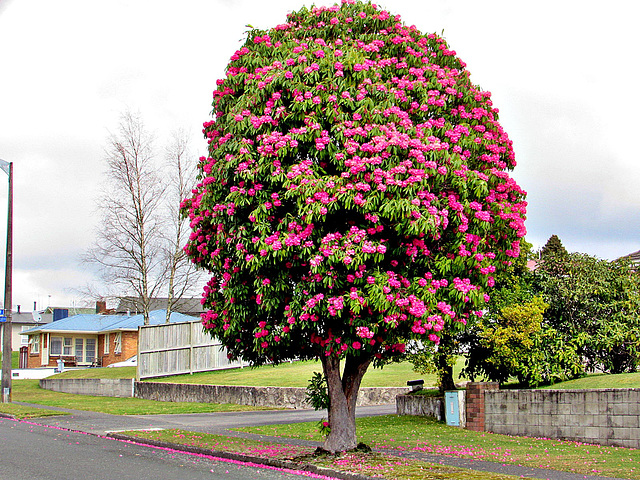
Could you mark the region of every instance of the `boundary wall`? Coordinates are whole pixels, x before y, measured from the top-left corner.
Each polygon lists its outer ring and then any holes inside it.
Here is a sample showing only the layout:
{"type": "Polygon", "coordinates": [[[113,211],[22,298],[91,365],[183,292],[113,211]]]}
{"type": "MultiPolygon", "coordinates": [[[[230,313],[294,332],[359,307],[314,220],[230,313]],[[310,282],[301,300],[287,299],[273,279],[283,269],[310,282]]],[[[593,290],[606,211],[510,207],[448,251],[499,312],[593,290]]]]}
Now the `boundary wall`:
{"type": "MultiPolygon", "coordinates": [[[[466,402],[466,430],[485,431],[507,435],[568,440],[592,444],[640,449],[640,389],[550,390],[500,390],[497,383],[476,383],[467,383],[466,402]]],[[[397,400],[397,414],[438,416],[422,408],[419,403],[423,401],[419,396],[405,395],[397,400]]]]}
{"type": "MultiPolygon", "coordinates": [[[[294,409],[311,408],[306,397],[306,388],[298,387],[266,387],[183,384],[151,382],[138,382],[131,379],[106,380],[102,379],[41,379],[40,384],[41,388],[60,392],[99,396],[132,397],[159,401],[174,402],[229,403],[244,405],[294,409]]],[[[393,404],[397,396],[408,392],[409,387],[362,387],[359,392],[357,406],[393,404]]]]}
{"type": "Polygon", "coordinates": [[[398,395],[396,398],[396,411],[398,415],[405,415],[428,416],[433,417],[440,421],[444,420],[444,403],[442,397],[437,397],[422,395],[398,395]]]}
{"type": "Polygon", "coordinates": [[[599,389],[597,390],[503,390],[485,391],[485,430],[500,434],[562,439],[603,445],[640,448],[640,389],[599,389]]]}
{"type": "Polygon", "coordinates": [[[46,378],[38,380],[41,388],[53,391],[67,393],[97,396],[120,397],[130,398],[134,396],[135,382],[133,379],[57,379],[46,378]]]}

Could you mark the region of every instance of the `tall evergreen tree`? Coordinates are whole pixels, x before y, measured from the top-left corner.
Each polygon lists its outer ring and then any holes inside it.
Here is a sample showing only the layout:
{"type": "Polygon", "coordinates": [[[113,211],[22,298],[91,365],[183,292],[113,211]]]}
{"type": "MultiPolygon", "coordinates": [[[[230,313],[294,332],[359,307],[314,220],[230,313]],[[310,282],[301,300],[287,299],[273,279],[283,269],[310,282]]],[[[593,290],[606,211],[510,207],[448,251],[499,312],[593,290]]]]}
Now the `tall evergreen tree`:
{"type": "Polygon", "coordinates": [[[562,275],[566,273],[566,265],[569,255],[558,236],[554,234],[548,240],[541,250],[540,253],[540,268],[552,275],[562,275]]]}

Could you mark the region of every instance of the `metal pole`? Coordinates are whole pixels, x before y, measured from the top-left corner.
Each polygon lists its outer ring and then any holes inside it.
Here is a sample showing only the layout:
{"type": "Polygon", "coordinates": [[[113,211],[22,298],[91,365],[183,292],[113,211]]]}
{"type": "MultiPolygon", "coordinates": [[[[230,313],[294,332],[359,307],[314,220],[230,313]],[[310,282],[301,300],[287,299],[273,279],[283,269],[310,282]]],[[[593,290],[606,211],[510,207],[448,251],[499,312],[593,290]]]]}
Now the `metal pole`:
{"type": "Polygon", "coordinates": [[[11,402],[11,390],[12,336],[12,246],[13,194],[13,163],[8,163],[8,170],[9,181],[8,194],[8,209],[6,255],[5,274],[5,283],[4,304],[6,320],[3,324],[3,348],[2,379],[1,383],[2,393],[2,402],[7,403],[11,402]]]}

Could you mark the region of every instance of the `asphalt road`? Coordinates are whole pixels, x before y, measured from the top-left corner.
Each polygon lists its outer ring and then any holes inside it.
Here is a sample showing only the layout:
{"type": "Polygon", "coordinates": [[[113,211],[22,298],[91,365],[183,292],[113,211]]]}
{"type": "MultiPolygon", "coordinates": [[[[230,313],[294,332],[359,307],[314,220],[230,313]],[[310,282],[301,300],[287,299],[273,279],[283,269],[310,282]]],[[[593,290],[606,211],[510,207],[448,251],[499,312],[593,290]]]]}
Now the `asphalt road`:
{"type": "Polygon", "coordinates": [[[217,460],[211,457],[200,456],[128,443],[104,437],[0,418],[0,480],[85,480],[116,479],[120,480],[163,479],[197,480],[206,479],[244,480],[251,479],[270,479],[279,480],[304,478],[293,472],[289,473],[270,468],[250,466],[236,462],[217,460]]]}

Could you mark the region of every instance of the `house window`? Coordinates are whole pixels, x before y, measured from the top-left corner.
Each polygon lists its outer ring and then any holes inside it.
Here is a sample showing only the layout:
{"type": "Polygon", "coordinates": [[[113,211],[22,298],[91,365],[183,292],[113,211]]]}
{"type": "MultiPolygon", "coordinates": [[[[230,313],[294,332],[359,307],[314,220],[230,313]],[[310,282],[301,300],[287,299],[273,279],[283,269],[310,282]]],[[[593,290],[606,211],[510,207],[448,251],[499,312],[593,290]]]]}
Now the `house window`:
{"type": "Polygon", "coordinates": [[[51,337],[50,342],[50,354],[54,356],[58,356],[62,354],[62,337],[51,337]]]}
{"type": "Polygon", "coordinates": [[[104,355],[109,354],[110,350],[110,334],[108,333],[106,333],[104,339],[104,355]]]}
{"type": "Polygon", "coordinates": [[[73,339],[70,337],[64,337],[63,346],[63,356],[72,356],[73,354],[73,339]]]}
{"type": "Polygon", "coordinates": [[[33,354],[39,354],[39,334],[35,334],[37,335],[29,335],[28,340],[30,348],[30,353],[33,354]]]}
{"type": "Polygon", "coordinates": [[[65,356],[73,356],[73,339],[70,337],[51,337],[50,348],[50,355],[54,356],[58,356],[62,355],[65,356]]]}
{"type": "Polygon", "coordinates": [[[83,347],[84,343],[82,338],[76,338],[75,341],[75,352],[76,362],[79,363],[83,362],[83,347]]]}
{"type": "MultiPolygon", "coordinates": [[[[21,345],[27,345],[29,344],[29,340],[28,336],[25,335],[21,335],[21,345]]],[[[23,332],[31,328],[30,326],[24,326],[24,324],[21,328],[22,333],[23,332]]]]}
{"type": "Polygon", "coordinates": [[[96,359],[96,338],[75,338],[75,357],[77,363],[93,363],[96,359]]]}
{"type": "Polygon", "coordinates": [[[122,350],[122,334],[121,332],[117,332],[115,333],[114,344],[114,353],[117,354],[121,354],[122,350]]]}
{"type": "Polygon", "coordinates": [[[85,340],[85,361],[88,362],[94,362],[96,359],[96,339],[90,338],[89,338],[85,340]]]}

